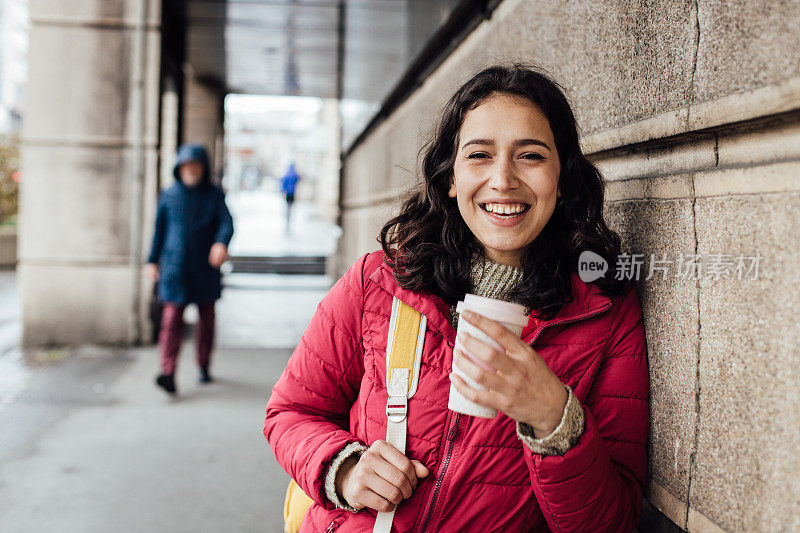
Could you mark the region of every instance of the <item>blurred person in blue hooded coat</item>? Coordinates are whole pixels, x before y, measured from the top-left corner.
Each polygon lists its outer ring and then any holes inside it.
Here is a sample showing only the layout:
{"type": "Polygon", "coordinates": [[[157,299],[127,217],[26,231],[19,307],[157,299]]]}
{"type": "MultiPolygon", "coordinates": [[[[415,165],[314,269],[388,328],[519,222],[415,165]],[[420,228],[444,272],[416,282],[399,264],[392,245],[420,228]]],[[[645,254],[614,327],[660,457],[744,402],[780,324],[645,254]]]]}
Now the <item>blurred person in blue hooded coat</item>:
{"type": "Polygon", "coordinates": [[[176,392],[174,375],[183,335],[183,314],[187,304],[194,303],[198,306],[199,322],[196,329],[195,344],[200,383],[207,383],[212,380],[209,369],[214,338],[215,302],[221,295],[221,278],[220,267],[228,257],[228,247],[234,231],[232,218],[225,202],[223,190],[210,183],[209,159],[205,148],[198,144],[186,144],[179,147],[173,171],[176,182],[159,196],[152,246],[147,268],[152,279],[158,282],[158,296],[164,303],[159,340],[161,373],[156,378],[156,384],[172,395],[176,392]]]}
{"type": "Polygon", "coordinates": [[[297,172],[294,161],[292,161],[283,177],[281,179],[281,187],[286,203],[286,233],[289,233],[291,213],[292,208],[295,198],[296,187],[300,177],[297,172]]]}

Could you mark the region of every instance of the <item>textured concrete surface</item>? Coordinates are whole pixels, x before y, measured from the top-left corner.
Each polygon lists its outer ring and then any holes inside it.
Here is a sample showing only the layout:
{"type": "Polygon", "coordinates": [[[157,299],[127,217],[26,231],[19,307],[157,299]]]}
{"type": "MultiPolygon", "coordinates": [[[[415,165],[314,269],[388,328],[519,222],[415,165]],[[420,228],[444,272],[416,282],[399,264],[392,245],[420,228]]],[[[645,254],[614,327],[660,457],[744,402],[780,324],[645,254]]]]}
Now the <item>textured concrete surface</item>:
{"type": "Polygon", "coordinates": [[[400,203],[398,198],[390,203],[383,203],[374,208],[366,207],[350,209],[342,214],[342,230],[346,238],[340,241],[340,245],[336,258],[336,264],[340,273],[346,271],[356,259],[365,253],[380,249],[380,245],[377,240],[381,227],[399,209],[400,203]]]}
{"type": "Polygon", "coordinates": [[[797,203],[800,192],[796,119],[782,118],[731,128],[714,136],[709,150],[707,137],[687,138],[667,146],[648,148],[598,158],[607,178],[607,221],[623,236],[623,248],[635,253],[674,255],[694,252],[693,237],[696,232],[702,268],[708,269],[710,254],[763,255],[758,280],[705,279],[698,282],[672,282],[665,288],[660,277],[638,285],[644,306],[650,361],[652,395],[649,500],[677,524],[691,531],[793,531],[800,519],[800,467],[794,411],[799,402],[800,376],[797,372],[798,329],[793,320],[797,313],[797,203]],[[716,159],[711,167],[707,157],[666,155],[714,152],[716,159]],[[667,205],[685,205],[684,211],[662,213],[667,205]],[[692,172],[668,176],[670,171],[692,172]]]}
{"type": "MultiPolygon", "coordinates": [[[[797,324],[800,306],[797,289],[799,283],[800,237],[796,229],[800,221],[800,192],[789,193],[701,198],[697,199],[697,233],[700,254],[721,253],[763,256],[757,278],[704,280],[700,284],[700,410],[697,454],[690,495],[692,507],[729,531],[800,531],[800,443],[796,414],[800,399],[800,329],[797,324]]],[[[759,168],[753,168],[750,177],[758,180],[759,168]]]]}
{"type": "MultiPolygon", "coordinates": [[[[675,268],[669,265],[665,273],[655,271],[648,281],[649,269],[643,269],[637,285],[642,302],[648,346],[648,360],[651,384],[651,421],[648,474],[650,479],[681,501],[688,502],[690,457],[692,451],[696,416],[695,395],[697,352],[697,292],[696,283],[675,277],[675,268]]],[[[657,259],[677,260],[680,253],[693,253],[694,248],[692,204],[688,198],[664,200],[634,200],[613,202],[606,205],[606,218],[609,226],[621,235],[624,250],[632,254],[644,254],[645,265],[651,265],[651,253],[657,259]]],[[[686,517],[676,516],[660,501],[655,504],[676,523],[684,522],[686,517]]]]}
{"type": "Polygon", "coordinates": [[[685,103],[691,84],[694,46],[696,35],[694,6],[690,3],[677,1],[655,2],[619,1],[583,2],[509,3],[506,9],[500,7],[496,30],[487,33],[487,39],[479,46],[486,51],[476,57],[483,62],[500,58],[521,59],[539,64],[551,70],[554,76],[565,85],[577,111],[576,116],[587,132],[616,126],[678,107],[685,103]]]}
{"type": "Polygon", "coordinates": [[[694,100],[708,100],[726,95],[769,85],[800,75],[800,32],[797,27],[800,16],[800,3],[790,0],[756,2],[744,0],[726,1],[709,1],[699,0],[697,17],[699,30],[697,49],[697,64],[693,79],[694,100]]]}

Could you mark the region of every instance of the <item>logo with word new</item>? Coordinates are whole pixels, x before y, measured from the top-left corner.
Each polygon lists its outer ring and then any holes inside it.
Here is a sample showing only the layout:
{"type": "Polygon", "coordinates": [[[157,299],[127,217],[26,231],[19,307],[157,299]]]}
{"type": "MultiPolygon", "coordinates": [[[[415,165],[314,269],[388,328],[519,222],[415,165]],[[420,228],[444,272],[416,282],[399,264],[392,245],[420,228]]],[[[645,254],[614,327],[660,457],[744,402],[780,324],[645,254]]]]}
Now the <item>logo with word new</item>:
{"type": "Polygon", "coordinates": [[[581,280],[586,283],[592,282],[604,276],[605,273],[608,269],[608,263],[603,257],[591,251],[583,251],[579,257],[578,273],[581,280]]]}

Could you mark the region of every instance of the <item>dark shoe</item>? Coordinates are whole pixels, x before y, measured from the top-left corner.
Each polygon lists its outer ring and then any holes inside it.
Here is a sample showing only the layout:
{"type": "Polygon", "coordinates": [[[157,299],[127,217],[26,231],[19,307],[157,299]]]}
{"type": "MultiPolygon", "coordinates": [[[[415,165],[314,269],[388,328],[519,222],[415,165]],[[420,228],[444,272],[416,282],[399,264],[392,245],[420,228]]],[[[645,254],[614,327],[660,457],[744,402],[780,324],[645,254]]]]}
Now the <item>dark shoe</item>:
{"type": "Polygon", "coordinates": [[[176,394],[176,388],[174,379],[174,375],[170,374],[162,374],[156,377],[156,384],[170,394],[176,394]]]}
{"type": "Polygon", "coordinates": [[[201,367],[199,373],[199,378],[198,378],[200,383],[209,383],[213,381],[213,379],[209,373],[209,370],[207,366],[205,367],[201,367]]]}

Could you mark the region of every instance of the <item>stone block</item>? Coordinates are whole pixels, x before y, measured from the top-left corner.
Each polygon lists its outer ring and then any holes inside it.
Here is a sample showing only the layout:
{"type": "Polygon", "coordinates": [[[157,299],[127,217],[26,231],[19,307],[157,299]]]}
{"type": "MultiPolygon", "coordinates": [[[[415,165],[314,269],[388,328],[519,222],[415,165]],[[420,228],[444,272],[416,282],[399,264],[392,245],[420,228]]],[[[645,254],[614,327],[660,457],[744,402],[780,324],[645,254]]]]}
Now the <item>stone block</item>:
{"type": "Polygon", "coordinates": [[[30,29],[29,77],[32,81],[27,87],[23,136],[27,141],[40,144],[67,143],[94,144],[117,146],[142,142],[155,147],[158,130],[158,50],[159,36],[154,30],[148,33],[147,70],[145,74],[145,112],[139,107],[134,73],[140,67],[134,64],[137,57],[135,50],[136,40],[134,31],[115,28],[43,25],[34,24],[30,29]],[[138,113],[142,113],[141,118],[144,122],[142,138],[138,113]]]}
{"type": "MultiPolygon", "coordinates": [[[[702,257],[715,253],[761,257],[756,280],[752,271],[749,276],[702,280],[700,284],[700,379],[698,444],[691,491],[691,506],[727,531],[800,531],[800,427],[797,422],[797,407],[800,403],[800,329],[796,321],[800,313],[800,235],[796,230],[800,222],[800,192],[699,198],[696,203],[698,250],[702,257]]],[[[753,167],[753,179],[757,179],[759,168],[753,167]]]]}
{"type": "Polygon", "coordinates": [[[157,0],[29,0],[29,11],[31,19],[35,21],[48,21],[49,23],[92,24],[120,25],[124,24],[131,25],[137,24],[141,20],[144,6],[146,7],[148,24],[154,25],[160,23],[161,1],[157,0]]]}
{"type": "MultiPolygon", "coordinates": [[[[48,147],[32,145],[23,150],[23,166],[25,177],[21,193],[20,256],[22,261],[86,261],[118,263],[129,262],[133,217],[136,171],[136,154],[134,150],[64,146],[48,147]]],[[[156,175],[156,150],[147,150],[147,163],[149,175],[156,175]]],[[[150,236],[142,239],[147,242],[150,236]]]]}
{"type": "Polygon", "coordinates": [[[800,32],[797,27],[800,16],[800,5],[796,1],[784,0],[767,2],[707,0],[697,1],[699,33],[697,45],[697,64],[693,80],[693,101],[705,101],[727,95],[774,84],[787,79],[800,76],[800,32]]]}
{"type": "Polygon", "coordinates": [[[48,265],[28,264],[23,262],[18,269],[20,291],[23,304],[23,342],[24,346],[78,345],[87,343],[105,345],[121,345],[133,343],[132,318],[134,314],[133,279],[130,266],[114,266],[48,265]]]}
{"type": "MultiPolygon", "coordinates": [[[[648,478],[669,494],[651,500],[662,512],[679,525],[686,520],[676,502],[688,502],[690,455],[692,451],[696,413],[695,391],[697,364],[697,283],[676,277],[676,269],[668,263],[665,274],[655,271],[648,281],[649,270],[644,268],[636,285],[642,302],[648,348],[648,361],[650,373],[650,406],[651,418],[648,478]]],[[[621,235],[623,252],[644,255],[646,267],[650,265],[651,253],[656,259],[677,260],[679,253],[694,253],[692,202],[687,197],[665,200],[624,200],[606,203],[606,219],[610,227],[621,235]]]]}

